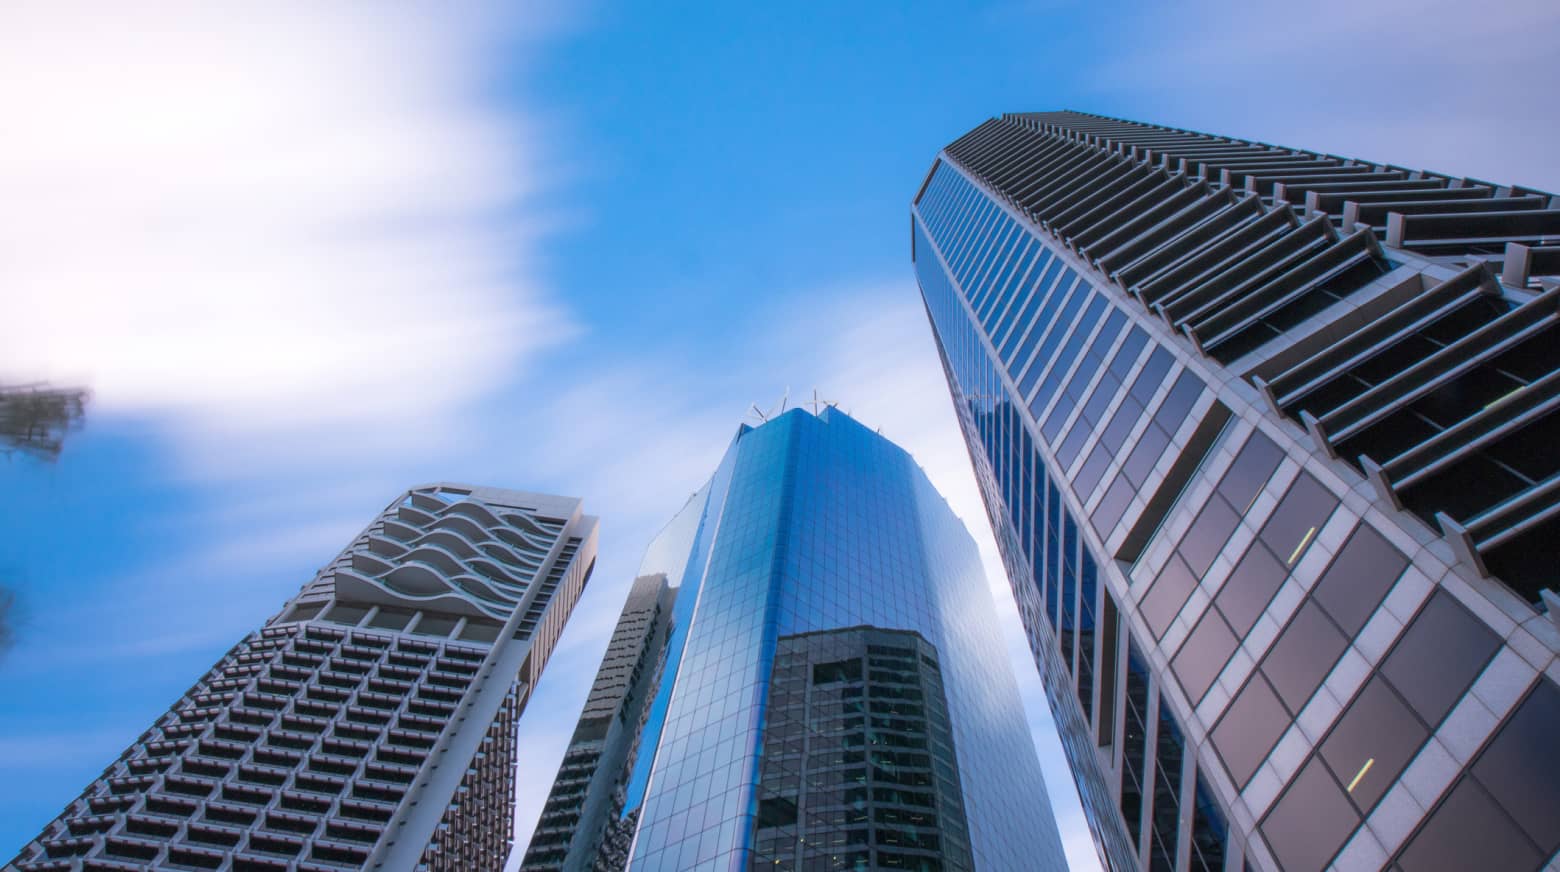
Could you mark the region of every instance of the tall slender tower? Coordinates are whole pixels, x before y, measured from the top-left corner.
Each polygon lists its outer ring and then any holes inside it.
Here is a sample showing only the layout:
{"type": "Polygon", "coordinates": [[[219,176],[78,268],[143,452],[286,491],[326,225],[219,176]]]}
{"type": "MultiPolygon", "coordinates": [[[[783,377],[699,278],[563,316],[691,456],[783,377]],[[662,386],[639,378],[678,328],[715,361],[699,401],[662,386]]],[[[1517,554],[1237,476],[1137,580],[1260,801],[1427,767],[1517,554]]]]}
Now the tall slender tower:
{"type": "Polygon", "coordinates": [[[630,765],[659,674],[669,630],[676,593],[663,574],[643,575],[634,581],[525,855],[520,872],[583,872],[622,869],[626,860],[625,836],[631,836],[631,826],[622,822],[630,765]]]}
{"type": "MultiPolygon", "coordinates": [[[[622,672],[632,658],[648,681],[640,709],[611,709],[638,727],[637,750],[597,775],[591,723],[607,710],[588,707],[575,741],[586,767],[565,763],[538,832],[571,832],[573,849],[563,861],[553,838],[527,856],[528,868],[628,869],[645,872],[847,869],[1034,870],[1060,872],[1066,863],[975,548],[963,526],[906,452],[834,409],[817,416],[795,409],[754,428],[742,427],[714,475],[653,542],[640,569],[641,580],[665,578],[676,594],[663,637],[631,617],[647,610],[631,601],[602,669],[622,672]],[[572,814],[595,804],[614,807],[606,826],[572,814]]],[[[651,592],[636,585],[634,597],[648,605],[651,592]]]]}
{"type": "Polygon", "coordinates": [[[464,485],[434,484],[403,493],[271,620],[236,645],[12,861],[21,872],[166,868],[228,870],[500,870],[510,852],[514,798],[515,724],[594,565],[598,526],[575,499],[464,485]]]}
{"type": "Polygon", "coordinates": [[[912,204],[913,263],[980,485],[1102,860],[1117,870],[1539,869],[1560,850],[1560,600],[1560,353],[1560,204],[1542,192],[1073,112],[1007,115],[988,121],[942,150],[912,204]]]}

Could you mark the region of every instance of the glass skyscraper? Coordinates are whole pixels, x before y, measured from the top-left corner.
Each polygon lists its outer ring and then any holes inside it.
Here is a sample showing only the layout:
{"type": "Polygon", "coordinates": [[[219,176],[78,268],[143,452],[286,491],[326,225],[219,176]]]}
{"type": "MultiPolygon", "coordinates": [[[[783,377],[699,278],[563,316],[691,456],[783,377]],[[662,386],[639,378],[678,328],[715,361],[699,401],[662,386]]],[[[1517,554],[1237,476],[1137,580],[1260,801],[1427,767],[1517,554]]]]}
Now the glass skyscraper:
{"type": "MultiPolygon", "coordinates": [[[[574,846],[566,858],[556,847],[536,854],[537,868],[589,869],[626,845],[628,868],[640,872],[698,870],[912,869],[917,870],[1064,870],[1060,840],[972,538],[907,453],[841,412],[830,408],[815,416],[797,409],[738,433],[715,473],[653,542],[640,569],[641,580],[664,578],[674,591],[667,631],[647,630],[625,609],[620,656],[608,653],[601,675],[632,659],[653,675],[642,716],[631,706],[616,709],[625,720],[639,720],[638,746],[615,776],[561,771],[542,823],[557,831],[548,844],[574,846]],[[572,786],[589,780],[591,792],[613,791],[617,820],[603,827],[572,815],[598,801],[572,786]]],[[[598,677],[598,688],[624,683],[598,677]]]]}
{"type": "Polygon", "coordinates": [[[1078,113],[1009,114],[986,122],[942,150],[912,202],[913,263],[982,492],[1102,861],[1112,870],[1533,870],[1555,865],[1560,842],[1560,600],[1560,245],[1560,203],[1544,192],[1078,113]]]}
{"type": "Polygon", "coordinates": [[[502,869],[510,852],[513,830],[517,722],[594,565],[598,520],[582,513],[579,499],[441,482],[404,492],[275,616],[232,648],[5,868],[22,871],[178,869],[264,872],[366,869],[459,872],[502,869]]]}

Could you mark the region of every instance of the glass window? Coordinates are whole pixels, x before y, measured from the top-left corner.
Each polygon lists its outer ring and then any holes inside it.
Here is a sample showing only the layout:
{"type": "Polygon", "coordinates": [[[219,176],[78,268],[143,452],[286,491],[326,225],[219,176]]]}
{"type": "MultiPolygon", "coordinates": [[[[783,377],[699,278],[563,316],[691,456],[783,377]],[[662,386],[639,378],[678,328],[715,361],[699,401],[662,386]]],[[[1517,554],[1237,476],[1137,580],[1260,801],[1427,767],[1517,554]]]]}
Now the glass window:
{"type": "Polygon", "coordinates": [[[1157,639],[1162,637],[1179,612],[1197,583],[1197,577],[1190,570],[1178,553],[1172,555],[1140,605],[1140,612],[1157,639]]]}
{"type": "Polygon", "coordinates": [[[1091,521],[1102,537],[1108,537],[1130,505],[1130,500],[1136,489],[1125,476],[1120,476],[1114,482],[1092,514],[1091,521]]]}
{"type": "Polygon", "coordinates": [[[1361,524],[1351,535],[1313,590],[1313,597],[1351,638],[1356,635],[1379,605],[1408,563],[1407,559],[1370,525],[1361,524]]]}
{"type": "Polygon", "coordinates": [[[1469,870],[1498,870],[1537,869],[1544,858],[1524,839],[1520,830],[1499,808],[1476,780],[1465,776],[1457,782],[1446,798],[1411,839],[1398,859],[1398,867],[1405,872],[1465,872],[1469,870]]]}
{"type": "MultiPolygon", "coordinates": [[[[1030,409],[1038,419],[1056,392],[1062,379],[1066,375],[1107,305],[1103,296],[1095,293],[1063,348],[1049,363],[1049,372],[1040,388],[1030,402],[1030,409]]],[[[1035,364],[1040,367],[1045,357],[1035,364]]]]}
{"type": "Polygon", "coordinates": [[[1427,724],[1437,725],[1456,703],[1499,647],[1500,639],[1485,625],[1476,619],[1446,591],[1438,589],[1410,624],[1382,665],[1381,671],[1427,724]]]}
{"type": "Polygon", "coordinates": [[[1242,790],[1290,725],[1291,720],[1275,693],[1260,675],[1255,675],[1231,702],[1212,734],[1212,741],[1234,783],[1242,790]]]}
{"type": "MultiPolygon", "coordinates": [[[[1053,314],[1060,301],[1060,293],[1051,293],[1050,282],[1061,263],[1056,260],[1035,284],[1020,313],[1016,317],[1010,314],[1007,319],[1013,322],[1011,328],[1004,327],[999,330],[999,335],[1004,336],[999,345],[993,344],[1000,349],[1000,356],[1005,361],[1009,361],[1014,347],[1032,325],[1034,331],[1030,334],[1037,337],[1053,314]]],[[[1051,254],[1047,251],[1034,269],[1037,274],[1046,269],[1046,260],[1051,254]]]]}
{"type": "Polygon", "coordinates": [[[1154,797],[1151,815],[1153,830],[1150,842],[1150,872],[1174,872],[1178,850],[1180,814],[1179,798],[1184,749],[1182,733],[1165,700],[1161,696],[1156,740],[1154,797]]]}
{"type": "Polygon", "coordinates": [[[1287,576],[1287,568],[1260,542],[1253,542],[1215,598],[1216,604],[1239,636],[1245,637],[1287,576]]]}
{"type": "Polygon", "coordinates": [[[1541,678],[1535,688],[1508,719],[1473,765],[1472,770],[1482,784],[1538,845],[1544,855],[1552,855],[1560,846],[1560,743],[1555,736],[1560,721],[1560,691],[1552,682],[1541,678]]]}
{"type": "Polygon", "coordinates": [[[1253,431],[1216,488],[1243,516],[1281,461],[1282,453],[1275,443],[1259,431],[1253,431]]]}
{"type": "Polygon", "coordinates": [[[1217,611],[1211,609],[1206,612],[1173,659],[1172,666],[1187,696],[1195,707],[1223,669],[1238,644],[1237,638],[1217,611]]]}
{"type": "Polygon", "coordinates": [[[1160,421],[1172,433],[1179,428],[1181,422],[1190,416],[1193,407],[1204,388],[1204,383],[1190,371],[1183,371],[1167,395],[1160,409],[1155,415],[1156,421],[1160,421]]]}
{"type": "Polygon", "coordinates": [[[1194,812],[1191,836],[1190,869],[1194,872],[1223,872],[1227,850],[1227,830],[1226,817],[1200,772],[1195,780],[1194,795],[1194,812]]]}
{"type": "Polygon", "coordinates": [[[1140,327],[1133,325],[1110,364],[1109,371],[1120,381],[1124,381],[1135,363],[1142,349],[1147,343],[1147,333],[1140,327]]]}
{"type": "Polygon", "coordinates": [[[1268,653],[1262,664],[1262,670],[1291,712],[1298,713],[1334,666],[1348,644],[1348,640],[1314,602],[1308,600],[1298,611],[1268,653]]]}
{"type": "Polygon", "coordinates": [[[1417,753],[1429,733],[1397,694],[1379,675],[1370,680],[1344,711],[1320,748],[1320,754],[1346,791],[1363,812],[1367,814],[1417,753]]]}
{"type": "Polygon", "coordinates": [[[1178,548],[1194,573],[1200,577],[1207,572],[1237,526],[1240,518],[1224,499],[1214,496],[1207,502],[1182,539],[1178,548]]]}
{"type": "Polygon", "coordinates": [[[1143,407],[1147,406],[1168,372],[1174,360],[1173,356],[1163,348],[1156,347],[1142,368],[1130,391],[1130,395],[1143,407]]]}
{"type": "Polygon", "coordinates": [[[1259,536],[1289,568],[1295,565],[1338,503],[1337,498],[1309,474],[1302,472],[1280,501],[1259,536]]]}
{"type": "Polygon", "coordinates": [[[1006,361],[1015,380],[1021,372],[1023,376],[1019,383],[1019,396],[1027,396],[1034,383],[1040,376],[1056,345],[1072,323],[1075,316],[1089,292],[1086,286],[1080,283],[1069,289],[1072,274],[1070,269],[1051,293],[1058,298],[1066,297],[1061,309],[1055,320],[1048,323],[1044,312],[1014,357],[1006,361]],[[1024,366],[1030,359],[1030,353],[1043,334],[1045,338],[1038,353],[1034,355],[1034,364],[1025,371],[1024,366]]]}
{"type": "Polygon", "coordinates": [[[1282,868],[1286,870],[1318,870],[1326,867],[1357,826],[1360,818],[1345,797],[1343,791],[1314,757],[1299,773],[1262,822],[1261,832],[1282,868]]]}
{"type": "Polygon", "coordinates": [[[1142,790],[1146,749],[1146,729],[1148,708],[1149,674],[1135,639],[1129,634],[1125,697],[1123,757],[1121,793],[1121,810],[1134,846],[1141,834],[1142,790]]]}
{"type": "Polygon", "coordinates": [[[1143,484],[1169,444],[1169,436],[1158,425],[1151,425],[1142,432],[1136,445],[1124,464],[1122,470],[1124,476],[1139,486],[1143,484]]]}

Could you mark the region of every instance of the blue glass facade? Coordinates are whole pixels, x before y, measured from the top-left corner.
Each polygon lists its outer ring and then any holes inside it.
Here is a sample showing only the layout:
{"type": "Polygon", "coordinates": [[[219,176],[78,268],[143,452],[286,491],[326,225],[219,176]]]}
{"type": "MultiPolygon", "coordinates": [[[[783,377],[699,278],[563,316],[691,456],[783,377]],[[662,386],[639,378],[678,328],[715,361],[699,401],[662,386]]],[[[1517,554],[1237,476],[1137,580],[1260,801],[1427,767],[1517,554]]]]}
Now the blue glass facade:
{"type": "Polygon", "coordinates": [[[1539,400],[1553,369],[1554,286],[1531,281],[1532,259],[1493,213],[1513,206],[1516,190],[1180,130],[1065,112],[1002,116],[945,148],[911,206],[914,268],[992,526],[1102,861],[1110,870],[1541,869],[1560,861],[1560,757],[1530,728],[1560,729],[1560,641],[1554,567],[1554,417],[1539,400]],[[1436,199],[1454,190],[1470,201],[1476,220],[1436,199]],[[1489,257],[1504,246],[1507,267],[1497,280],[1489,257]]]}
{"type": "Polygon", "coordinates": [[[937,653],[975,869],[1065,869],[1059,838],[1016,690],[992,616],[992,606],[972,539],[906,452],[832,408],[817,417],[795,410],[754,429],[742,428],[716,475],[654,544],[642,570],[682,579],[677,621],[656,703],[631,783],[627,809],[640,814],[630,868],[637,870],[735,870],[752,868],[763,736],[778,641],[805,634],[861,626],[915,633],[937,653]]]}

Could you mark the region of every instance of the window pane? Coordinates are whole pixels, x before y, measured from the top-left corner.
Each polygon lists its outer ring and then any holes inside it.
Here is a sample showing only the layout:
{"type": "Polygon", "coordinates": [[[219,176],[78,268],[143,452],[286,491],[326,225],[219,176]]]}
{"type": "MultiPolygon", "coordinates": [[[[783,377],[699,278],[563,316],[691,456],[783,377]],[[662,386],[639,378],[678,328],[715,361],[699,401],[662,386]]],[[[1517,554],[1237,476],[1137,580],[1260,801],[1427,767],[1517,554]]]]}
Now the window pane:
{"type": "Polygon", "coordinates": [[[1278,465],[1282,456],[1281,451],[1273,441],[1259,431],[1253,431],[1216,488],[1243,514],[1247,510],[1278,465]]]}
{"type": "Polygon", "coordinates": [[[1438,725],[1481,671],[1500,645],[1500,640],[1489,628],[1470,614],[1446,591],[1437,591],[1411,623],[1383,664],[1381,671],[1427,724],[1438,725]]]}
{"type": "Polygon", "coordinates": [[[1193,573],[1200,577],[1205,574],[1236,528],[1239,518],[1233,508],[1220,497],[1214,496],[1207,503],[1184,535],[1179,547],[1193,573]]]}
{"type": "Polygon", "coordinates": [[[1262,664],[1262,670],[1291,712],[1298,713],[1333,667],[1347,645],[1347,640],[1314,602],[1308,601],[1300,609],[1275,643],[1262,664]]]}
{"type": "Polygon", "coordinates": [[[1223,669],[1238,643],[1236,637],[1216,610],[1210,609],[1203,616],[1172,661],[1174,671],[1188,697],[1195,707],[1223,669]]]}
{"type": "Polygon", "coordinates": [[[1294,566],[1338,503],[1336,497],[1309,474],[1302,472],[1280,501],[1273,514],[1263,528],[1260,537],[1287,566],[1294,566]]]}
{"type": "Polygon", "coordinates": [[[1412,838],[1398,860],[1399,867],[1406,872],[1464,872],[1471,870],[1537,869],[1542,859],[1525,840],[1516,826],[1503,814],[1473,778],[1464,777],[1453,788],[1446,798],[1412,838]]]}
{"type": "Polygon", "coordinates": [[[1261,825],[1261,831],[1282,868],[1295,872],[1323,869],[1358,825],[1360,817],[1349,804],[1340,788],[1327,773],[1317,758],[1313,758],[1296,777],[1261,825]]]}
{"type": "Polygon", "coordinates": [[[1402,700],[1380,676],[1373,677],[1344,711],[1334,728],[1320,747],[1320,754],[1361,810],[1368,813],[1419,750],[1428,733],[1402,700]]]}
{"type": "Polygon", "coordinates": [[[1350,637],[1356,635],[1370,617],[1407,565],[1407,559],[1378,532],[1370,526],[1362,524],[1352,533],[1314,589],[1313,595],[1317,601],[1338,623],[1350,637]]]}
{"type": "Polygon", "coordinates": [[[1243,637],[1249,631],[1287,576],[1287,569],[1259,542],[1255,542],[1249,548],[1215,598],[1215,602],[1237,634],[1243,637]]]}
{"type": "Polygon", "coordinates": [[[1560,689],[1546,679],[1541,679],[1535,689],[1513,714],[1474,764],[1473,771],[1484,785],[1540,846],[1546,854],[1553,854],[1560,846],[1560,743],[1555,735],[1560,721],[1560,689]]]}
{"type": "Polygon", "coordinates": [[[1156,638],[1161,638],[1186,601],[1197,582],[1197,577],[1192,574],[1179,554],[1173,554],[1141,604],[1140,611],[1156,638]]]}
{"type": "Polygon", "coordinates": [[[1277,697],[1262,677],[1258,675],[1253,677],[1231,703],[1212,733],[1213,743],[1234,783],[1242,789],[1289,726],[1290,719],[1277,697]]]}

